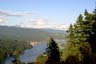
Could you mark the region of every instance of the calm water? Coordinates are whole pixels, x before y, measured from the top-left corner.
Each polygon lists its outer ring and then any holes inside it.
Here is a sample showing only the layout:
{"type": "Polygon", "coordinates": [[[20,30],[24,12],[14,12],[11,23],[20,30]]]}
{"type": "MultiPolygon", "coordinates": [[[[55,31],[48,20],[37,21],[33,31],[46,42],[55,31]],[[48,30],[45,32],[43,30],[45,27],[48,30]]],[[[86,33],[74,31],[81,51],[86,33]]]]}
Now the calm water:
{"type": "MultiPolygon", "coordinates": [[[[44,52],[46,48],[47,44],[48,43],[42,42],[38,42],[38,44],[36,44],[33,48],[25,50],[23,55],[22,53],[19,58],[21,62],[22,62],[26,63],[35,61],[36,57],[44,52]]],[[[14,58],[12,57],[10,57],[6,59],[4,64],[13,64],[11,63],[14,58]]],[[[65,40],[57,40],[56,42],[61,44],[65,44],[65,40]]]]}

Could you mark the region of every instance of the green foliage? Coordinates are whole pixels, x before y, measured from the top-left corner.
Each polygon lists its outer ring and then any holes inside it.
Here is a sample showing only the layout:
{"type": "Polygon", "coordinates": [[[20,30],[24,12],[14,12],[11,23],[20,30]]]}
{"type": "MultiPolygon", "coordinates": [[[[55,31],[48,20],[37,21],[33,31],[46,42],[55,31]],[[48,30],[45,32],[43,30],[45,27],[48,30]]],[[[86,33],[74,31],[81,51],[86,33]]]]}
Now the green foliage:
{"type": "Polygon", "coordinates": [[[15,40],[14,39],[26,41],[41,41],[45,40],[50,36],[51,36],[57,39],[63,39],[64,38],[64,34],[66,34],[66,32],[62,30],[46,29],[38,29],[26,28],[14,27],[10,26],[12,27],[6,26],[0,26],[0,38],[5,39],[9,39],[7,38],[11,39],[15,40]]]}
{"type": "Polygon", "coordinates": [[[96,54],[96,8],[93,13],[92,20],[93,18],[92,30],[90,34],[90,39],[89,40],[92,50],[92,52],[96,54]]]}
{"type": "Polygon", "coordinates": [[[48,58],[48,57],[43,55],[39,55],[36,59],[35,64],[45,64],[48,58]]]}
{"type": "Polygon", "coordinates": [[[2,53],[7,56],[7,55],[12,56],[18,57],[19,55],[19,54],[23,53],[24,50],[28,48],[31,48],[31,46],[28,42],[15,40],[7,39],[0,39],[0,47],[2,51],[3,49],[2,53]]]}
{"type": "Polygon", "coordinates": [[[75,56],[67,56],[69,57],[65,60],[65,64],[80,64],[80,63],[79,59],[75,56]]]}
{"type": "Polygon", "coordinates": [[[4,59],[4,55],[2,50],[0,48],[0,64],[3,64],[4,59]]]}
{"type": "Polygon", "coordinates": [[[70,26],[68,32],[68,34],[67,39],[68,37],[67,42],[68,42],[66,47],[65,48],[65,49],[62,55],[62,59],[65,60],[65,64],[66,64],[67,61],[67,64],[71,64],[70,62],[75,61],[75,63],[73,62],[72,64],[80,64],[78,63],[83,64],[81,63],[86,64],[94,64],[94,59],[95,61],[96,59],[95,59],[96,57],[96,56],[93,55],[96,54],[96,8],[94,12],[95,13],[90,13],[86,10],[85,9],[84,15],[80,14],[77,19],[76,23],[72,25],[72,23],[70,26]],[[77,59],[79,60],[76,60],[77,59]]]}
{"type": "Polygon", "coordinates": [[[19,60],[15,60],[11,62],[13,63],[11,64],[23,64],[25,63],[21,63],[19,60]]]}
{"type": "Polygon", "coordinates": [[[48,57],[48,61],[47,59],[46,64],[59,64],[60,62],[60,54],[58,46],[54,40],[52,39],[54,38],[50,38],[48,45],[46,49],[46,53],[48,57]]]}
{"type": "MultiPolygon", "coordinates": [[[[95,11],[92,13],[90,13],[86,10],[85,9],[84,15],[80,14],[77,19],[76,23],[70,25],[69,30],[67,31],[68,33],[67,38],[67,42],[69,43],[67,43],[65,48],[63,52],[62,50],[62,55],[60,59],[60,55],[58,46],[55,41],[51,38],[47,47],[46,51],[47,55],[47,59],[46,64],[96,64],[96,8],[95,11]],[[61,63],[60,61],[61,58],[61,63]]],[[[45,61],[43,60],[45,59],[41,60],[41,61],[45,61]]]]}

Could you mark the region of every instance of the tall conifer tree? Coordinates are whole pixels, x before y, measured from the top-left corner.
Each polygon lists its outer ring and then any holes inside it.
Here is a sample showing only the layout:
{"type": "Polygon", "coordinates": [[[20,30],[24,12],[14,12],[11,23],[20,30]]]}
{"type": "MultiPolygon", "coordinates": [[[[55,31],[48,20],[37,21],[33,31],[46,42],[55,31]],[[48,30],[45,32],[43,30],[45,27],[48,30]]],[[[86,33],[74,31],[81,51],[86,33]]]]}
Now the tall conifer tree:
{"type": "Polygon", "coordinates": [[[49,42],[47,46],[46,51],[48,57],[48,61],[47,59],[46,64],[60,64],[60,55],[58,46],[54,40],[52,39],[54,38],[50,38],[49,42]]]}

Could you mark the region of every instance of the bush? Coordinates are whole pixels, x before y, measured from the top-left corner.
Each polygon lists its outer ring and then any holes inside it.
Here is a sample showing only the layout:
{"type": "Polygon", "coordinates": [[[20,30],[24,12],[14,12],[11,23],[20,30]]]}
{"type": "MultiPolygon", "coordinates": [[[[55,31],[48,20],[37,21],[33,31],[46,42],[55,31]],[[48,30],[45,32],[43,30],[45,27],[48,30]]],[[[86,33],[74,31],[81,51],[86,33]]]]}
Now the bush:
{"type": "Polygon", "coordinates": [[[47,60],[47,56],[41,55],[39,55],[36,59],[35,64],[45,64],[46,60],[47,60]]]}

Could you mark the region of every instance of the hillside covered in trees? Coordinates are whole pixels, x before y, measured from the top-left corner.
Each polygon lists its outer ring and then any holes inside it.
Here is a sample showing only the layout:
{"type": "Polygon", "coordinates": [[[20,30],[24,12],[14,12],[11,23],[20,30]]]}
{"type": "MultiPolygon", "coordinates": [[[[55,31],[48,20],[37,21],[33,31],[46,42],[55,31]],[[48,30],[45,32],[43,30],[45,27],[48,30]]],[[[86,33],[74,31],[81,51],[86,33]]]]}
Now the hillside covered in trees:
{"type": "Polygon", "coordinates": [[[66,61],[70,64],[70,62],[75,61],[71,64],[96,64],[96,60],[95,62],[96,58],[96,9],[91,13],[89,13],[86,9],[83,16],[82,14],[79,15],[75,24],[71,24],[68,31],[69,33],[68,37],[67,35],[68,41],[68,43],[64,51],[63,55],[63,59],[66,60],[68,60],[66,61]]]}
{"type": "Polygon", "coordinates": [[[12,57],[16,58],[20,57],[18,56],[23,53],[25,49],[32,48],[32,47],[29,42],[17,40],[7,39],[0,39],[0,64],[3,64],[5,59],[8,57],[12,57]]]}
{"type": "Polygon", "coordinates": [[[66,31],[62,30],[49,29],[47,28],[43,29],[29,28],[24,28],[12,26],[0,26],[0,38],[5,39],[14,39],[26,41],[43,41],[47,39],[47,38],[51,36],[57,39],[64,39],[65,35],[66,35],[66,31]]]}
{"type": "MultiPolygon", "coordinates": [[[[27,63],[30,64],[96,64],[96,10],[95,8],[93,12],[91,12],[91,13],[86,10],[85,9],[84,13],[79,15],[75,23],[70,25],[69,30],[68,28],[67,33],[68,33],[66,37],[67,42],[66,46],[64,45],[63,47],[66,49],[61,49],[59,45],[55,42],[54,37],[52,38],[50,38],[44,53],[38,56],[34,62],[27,63]]],[[[13,56],[17,57],[13,62],[13,64],[24,64],[26,63],[22,63],[18,58],[18,53],[22,50],[26,48],[30,48],[31,47],[27,44],[26,46],[26,41],[24,44],[24,41],[12,40],[8,40],[4,39],[6,40],[0,40],[0,64],[3,64],[3,61],[6,56],[4,55],[6,54],[15,55],[13,56]],[[11,43],[15,42],[14,43],[14,44],[11,43]],[[4,48],[4,52],[3,50],[4,48]]],[[[46,33],[42,33],[42,31],[40,31],[40,35],[42,36],[43,35],[47,35],[45,34],[49,35],[50,34],[47,34],[52,31],[49,31],[48,29],[48,33],[46,33]]],[[[35,32],[37,36],[39,34],[37,30],[36,32],[35,32]]],[[[46,31],[47,31],[47,30],[43,30],[46,31]]],[[[54,33],[50,33],[52,34],[54,33]]],[[[40,39],[40,36],[39,37],[40,39]]]]}

